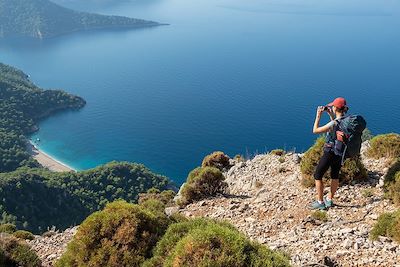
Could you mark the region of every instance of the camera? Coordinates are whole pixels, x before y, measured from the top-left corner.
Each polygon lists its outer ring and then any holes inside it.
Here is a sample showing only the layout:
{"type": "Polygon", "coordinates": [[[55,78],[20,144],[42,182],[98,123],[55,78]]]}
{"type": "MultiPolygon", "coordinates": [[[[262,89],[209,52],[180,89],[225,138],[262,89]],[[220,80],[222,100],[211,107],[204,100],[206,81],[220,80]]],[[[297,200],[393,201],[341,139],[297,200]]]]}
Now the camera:
{"type": "Polygon", "coordinates": [[[323,111],[328,111],[332,108],[329,106],[324,106],[323,109],[323,111]]]}

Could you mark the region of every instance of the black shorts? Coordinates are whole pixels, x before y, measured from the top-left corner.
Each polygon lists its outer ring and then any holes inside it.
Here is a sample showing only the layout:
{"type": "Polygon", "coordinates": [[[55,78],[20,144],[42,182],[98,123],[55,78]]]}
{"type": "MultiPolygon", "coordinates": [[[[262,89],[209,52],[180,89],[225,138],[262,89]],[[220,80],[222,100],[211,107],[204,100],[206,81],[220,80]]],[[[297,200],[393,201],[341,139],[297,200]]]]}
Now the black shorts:
{"type": "Polygon", "coordinates": [[[339,174],[341,167],[341,156],[335,155],[333,151],[324,151],[324,153],[317,166],[314,175],[314,179],[317,180],[322,180],[322,178],[330,166],[331,178],[332,179],[339,179],[339,174]]]}

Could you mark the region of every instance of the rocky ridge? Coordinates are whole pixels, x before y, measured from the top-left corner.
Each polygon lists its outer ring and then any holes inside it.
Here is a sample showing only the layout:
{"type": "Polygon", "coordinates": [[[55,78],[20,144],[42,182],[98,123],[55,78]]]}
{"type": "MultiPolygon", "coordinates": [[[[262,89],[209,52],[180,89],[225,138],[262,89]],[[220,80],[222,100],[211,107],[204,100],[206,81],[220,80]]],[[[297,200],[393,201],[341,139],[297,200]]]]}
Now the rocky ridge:
{"type": "MultiPolygon", "coordinates": [[[[388,200],[384,198],[382,188],[385,174],[388,170],[389,162],[362,157],[369,174],[368,180],[362,183],[341,186],[338,191],[334,206],[327,211],[327,221],[321,221],[312,217],[312,213],[307,207],[314,198],[315,190],[302,187],[300,183],[301,176],[299,164],[302,154],[288,153],[283,156],[268,154],[258,155],[252,159],[242,162],[233,162],[234,166],[224,173],[228,187],[228,194],[217,196],[191,204],[182,209],[175,207],[167,208],[166,213],[172,213],[177,211],[189,217],[206,217],[229,221],[250,238],[266,245],[275,250],[283,251],[290,255],[293,266],[400,266],[400,245],[383,236],[375,241],[369,240],[369,234],[380,213],[393,211],[397,208],[388,200]]],[[[60,233],[55,233],[48,237],[37,236],[35,240],[29,242],[42,260],[44,266],[52,266],[65,250],[67,243],[71,240],[77,229],[76,227],[60,233]]],[[[363,152],[368,145],[366,142],[363,146],[363,152]]]]}
{"type": "MultiPolygon", "coordinates": [[[[290,255],[293,266],[400,266],[400,245],[383,236],[374,242],[369,239],[369,233],[380,214],[384,212],[394,211],[396,207],[384,198],[382,188],[385,174],[388,169],[388,161],[369,159],[363,156],[363,161],[369,173],[369,179],[363,183],[341,186],[336,194],[335,206],[327,211],[327,221],[320,221],[311,216],[312,212],[307,208],[314,198],[315,190],[305,188],[300,185],[301,174],[299,165],[301,154],[289,153],[283,156],[269,154],[259,155],[251,160],[237,163],[225,174],[229,189],[229,195],[218,196],[191,204],[179,211],[189,217],[207,217],[230,221],[234,225],[252,239],[267,245],[271,248],[283,251],[290,255]]],[[[369,144],[365,143],[363,147],[363,152],[369,144]]]]}

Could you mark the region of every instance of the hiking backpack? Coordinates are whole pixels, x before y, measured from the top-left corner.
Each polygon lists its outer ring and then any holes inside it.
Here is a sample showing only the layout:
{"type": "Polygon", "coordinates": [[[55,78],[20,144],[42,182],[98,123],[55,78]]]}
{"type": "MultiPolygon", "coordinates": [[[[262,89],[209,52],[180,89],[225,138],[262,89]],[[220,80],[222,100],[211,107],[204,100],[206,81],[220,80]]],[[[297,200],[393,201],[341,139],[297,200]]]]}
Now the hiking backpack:
{"type": "Polygon", "coordinates": [[[344,140],[345,148],[343,154],[343,158],[351,158],[359,155],[360,153],[362,141],[362,134],[366,127],[366,122],[364,118],[359,115],[348,115],[338,121],[339,128],[343,132],[345,136],[344,140]]]}

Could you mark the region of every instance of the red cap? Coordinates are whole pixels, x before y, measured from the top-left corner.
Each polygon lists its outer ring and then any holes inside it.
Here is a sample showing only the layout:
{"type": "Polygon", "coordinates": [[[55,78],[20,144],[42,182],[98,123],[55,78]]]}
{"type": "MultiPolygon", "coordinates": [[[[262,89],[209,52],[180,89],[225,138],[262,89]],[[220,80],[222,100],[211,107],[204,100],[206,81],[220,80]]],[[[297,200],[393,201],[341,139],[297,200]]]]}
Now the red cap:
{"type": "Polygon", "coordinates": [[[342,97],[339,97],[337,98],[332,102],[327,105],[328,106],[335,106],[337,108],[341,109],[347,106],[347,104],[346,100],[342,97]]]}

